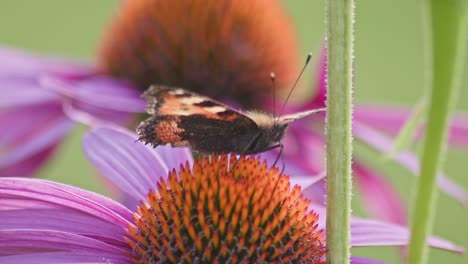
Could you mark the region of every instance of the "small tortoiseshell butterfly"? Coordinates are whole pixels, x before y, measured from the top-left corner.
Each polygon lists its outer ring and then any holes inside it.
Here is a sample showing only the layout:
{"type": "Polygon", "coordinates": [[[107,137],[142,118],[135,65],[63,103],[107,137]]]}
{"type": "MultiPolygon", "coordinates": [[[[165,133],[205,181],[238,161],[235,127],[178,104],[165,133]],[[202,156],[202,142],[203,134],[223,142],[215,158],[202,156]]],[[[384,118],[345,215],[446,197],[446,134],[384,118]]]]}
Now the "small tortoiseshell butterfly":
{"type": "Polygon", "coordinates": [[[324,109],[311,110],[283,116],[275,117],[270,114],[259,111],[237,111],[225,105],[214,100],[183,89],[157,85],[152,85],[143,95],[147,102],[146,111],[153,116],[141,123],[137,129],[139,140],[154,146],[169,144],[174,147],[189,146],[192,150],[202,153],[222,153],[253,154],[263,152],[278,147],[282,147],[280,142],[289,124],[296,120],[315,113],[323,111],[324,109]]]}

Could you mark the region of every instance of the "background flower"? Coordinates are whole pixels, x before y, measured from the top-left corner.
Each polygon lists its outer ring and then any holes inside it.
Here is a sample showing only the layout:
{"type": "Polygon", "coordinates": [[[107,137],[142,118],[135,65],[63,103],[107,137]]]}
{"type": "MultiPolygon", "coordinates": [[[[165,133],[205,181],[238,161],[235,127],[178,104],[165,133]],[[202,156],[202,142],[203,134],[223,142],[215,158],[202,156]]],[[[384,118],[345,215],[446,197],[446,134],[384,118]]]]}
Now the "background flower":
{"type": "Polygon", "coordinates": [[[278,79],[278,87],[289,86],[295,76],[298,65],[296,57],[298,47],[291,23],[277,0],[239,1],[196,0],[172,1],[158,1],[136,0],[122,2],[117,14],[106,32],[100,51],[100,59],[103,70],[108,74],[129,79],[135,82],[142,91],[154,83],[183,87],[220,99],[234,100],[242,105],[250,107],[263,96],[270,96],[272,86],[269,77],[270,72],[276,72],[278,79]]]}
{"type": "Polygon", "coordinates": [[[131,89],[129,84],[109,77],[99,75],[92,68],[73,63],[69,61],[54,58],[37,56],[12,49],[0,48],[0,92],[2,96],[0,100],[0,130],[4,131],[0,140],[0,176],[12,175],[17,176],[31,176],[46,161],[50,158],[57,146],[71,130],[75,121],[91,125],[96,123],[113,122],[121,124],[128,123],[131,113],[144,111],[144,103],[139,97],[139,93],[131,89]]]}
{"type": "MultiPolygon", "coordinates": [[[[421,55],[423,40],[420,35],[420,7],[417,3],[409,4],[402,0],[397,0],[390,2],[367,2],[363,5],[359,5],[356,26],[356,56],[360,59],[356,60],[356,90],[355,96],[357,103],[374,102],[381,108],[383,102],[397,103],[401,105],[411,105],[418,99],[423,86],[422,75],[423,61],[421,55]]],[[[3,3],[0,12],[0,42],[45,53],[64,54],[92,59],[97,40],[101,38],[102,25],[108,21],[120,2],[111,0],[95,2],[66,2],[54,0],[26,3],[12,1],[3,3]]],[[[283,2],[294,23],[299,32],[302,54],[320,49],[323,42],[323,2],[317,1],[298,0],[283,2]]],[[[89,166],[79,152],[74,151],[79,143],[81,129],[61,148],[56,163],[61,165],[50,167],[42,172],[43,176],[92,188],[96,188],[100,183],[87,175],[93,175],[89,166]]],[[[463,242],[468,235],[468,231],[463,225],[466,221],[463,207],[442,195],[439,206],[436,233],[446,235],[456,241],[463,242]]],[[[386,163],[376,155],[357,145],[361,160],[365,161],[367,166],[372,162],[372,169],[391,177],[385,180],[396,186],[405,201],[412,195],[414,185],[409,173],[396,166],[386,163]]],[[[468,186],[463,169],[466,165],[466,151],[450,150],[448,160],[449,176],[463,182],[464,187],[468,186]]],[[[458,262],[461,258],[432,250],[431,259],[435,262],[458,262]]],[[[391,249],[379,249],[379,256],[393,262],[398,262],[391,249]]],[[[460,108],[467,111],[467,93],[461,93],[460,108]]],[[[362,213],[358,203],[359,195],[357,192],[353,212],[362,213]]],[[[361,114],[372,115],[372,108],[362,109],[361,114]]],[[[303,82],[307,80],[309,74],[305,74],[303,82]]],[[[312,87],[310,84],[301,87],[312,87]]],[[[371,118],[380,118],[375,115],[371,118]]],[[[306,95],[313,93],[309,91],[306,95]]]]}

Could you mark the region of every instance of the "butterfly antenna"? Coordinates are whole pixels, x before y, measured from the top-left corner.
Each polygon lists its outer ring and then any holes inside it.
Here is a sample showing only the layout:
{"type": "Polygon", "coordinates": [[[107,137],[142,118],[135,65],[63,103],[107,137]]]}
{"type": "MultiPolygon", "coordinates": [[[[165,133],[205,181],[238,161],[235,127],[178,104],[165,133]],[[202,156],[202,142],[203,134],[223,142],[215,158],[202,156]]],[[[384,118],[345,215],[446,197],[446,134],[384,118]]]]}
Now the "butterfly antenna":
{"type": "Polygon", "coordinates": [[[303,67],[295,81],[287,96],[283,105],[280,112],[279,111],[279,116],[281,116],[288,101],[292,93],[296,87],[298,82],[300,79],[307,66],[311,59],[312,55],[312,53],[309,53],[306,59],[306,61],[303,67]]]}
{"type": "Polygon", "coordinates": [[[275,112],[276,104],[276,98],[275,93],[276,89],[275,81],[276,77],[274,72],[271,72],[270,75],[270,79],[272,83],[272,100],[273,104],[272,106],[273,116],[276,123],[276,110],[275,112]]]}

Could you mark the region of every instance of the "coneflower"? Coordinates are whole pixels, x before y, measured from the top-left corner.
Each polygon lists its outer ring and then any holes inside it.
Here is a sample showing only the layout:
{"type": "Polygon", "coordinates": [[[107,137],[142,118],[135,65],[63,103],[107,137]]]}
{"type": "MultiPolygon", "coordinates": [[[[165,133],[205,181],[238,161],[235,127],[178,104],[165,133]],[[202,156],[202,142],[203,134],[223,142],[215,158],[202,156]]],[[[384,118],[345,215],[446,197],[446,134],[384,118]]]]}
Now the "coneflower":
{"type": "MultiPolygon", "coordinates": [[[[155,150],[136,142],[136,135],[123,130],[110,127],[103,127],[94,130],[84,138],[84,148],[90,160],[125,193],[140,205],[127,207],[104,196],[67,185],[45,180],[26,178],[0,178],[0,263],[62,263],[66,262],[107,263],[309,263],[323,263],[325,254],[324,219],[323,207],[311,204],[302,197],[300,185],[291,186],[288,176],[279,173],[277,168],[270,168],[260,157],[238,158],[231,156],[216,156],[193,162],[189,150],[160,147],[155,150]]],[[[405,245],[408,239],[408,231],[402,227],[375,221],[354,218],[352,226],[352,243],[359,246],[372,245],[405,245]]],[[[434,246],[457,251],[463,250],[447,241],[431,238],[428,243],[434,246]]],[[[353,263],[382,263],[374,260],[353,257],[353,263]]]]}
{"type": "Polygon", "coordinates": [[[123,1],[114,19],[110,24],[102,43],[99,55],[102,69],[110,75],[130,79],[143,91],[153,84],[162,84],[182,87],[219,99],[226,99],[250,108],[262,101],[262,96],[271,97],[271,89],[270,72],[275,72],[277,77],[277,87],[282,88],[290,87],[299,67],[297,59],[297,43],[292,24],[277,0],[259,0],[255,1],[245,0],[189,0],[175,1],[131,0],[123,1]]]}

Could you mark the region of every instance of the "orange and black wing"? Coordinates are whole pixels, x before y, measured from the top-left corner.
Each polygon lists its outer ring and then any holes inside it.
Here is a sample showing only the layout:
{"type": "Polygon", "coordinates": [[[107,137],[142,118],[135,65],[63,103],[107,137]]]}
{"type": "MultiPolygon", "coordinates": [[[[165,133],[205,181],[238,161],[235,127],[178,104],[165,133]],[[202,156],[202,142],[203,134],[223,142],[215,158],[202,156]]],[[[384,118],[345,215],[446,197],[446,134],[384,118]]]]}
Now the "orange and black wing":
{"type": "Polygon", "coordinates": [[[141,123],[137,129],[141,141],[151,144],[155,147],[161,145],[170,144],[175,147],[184,146],[188,146],[197,151],[205,153],[226,153],[231,152],[242,153],[251,142],[259,133],[259,129],[257,125],[253,120],[241,113],[223,104],[206,97],[184,90],[185,89],[153,85],[143,94],[147,102],[147,112],[153,116],[141,123]]]}

